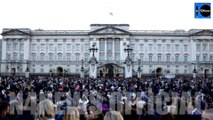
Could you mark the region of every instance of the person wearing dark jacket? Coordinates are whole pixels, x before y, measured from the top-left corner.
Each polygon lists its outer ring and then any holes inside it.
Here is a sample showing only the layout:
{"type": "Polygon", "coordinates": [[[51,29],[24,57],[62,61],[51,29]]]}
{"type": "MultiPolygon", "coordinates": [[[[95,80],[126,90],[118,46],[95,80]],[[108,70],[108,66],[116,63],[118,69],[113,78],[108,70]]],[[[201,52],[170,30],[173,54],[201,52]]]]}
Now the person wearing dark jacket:
{"type": "Polygon", "coordinates": [[[8,120],[6,117],[9,112],[9,103],[5,101],[0,101],[0,120],[8,120]]]}

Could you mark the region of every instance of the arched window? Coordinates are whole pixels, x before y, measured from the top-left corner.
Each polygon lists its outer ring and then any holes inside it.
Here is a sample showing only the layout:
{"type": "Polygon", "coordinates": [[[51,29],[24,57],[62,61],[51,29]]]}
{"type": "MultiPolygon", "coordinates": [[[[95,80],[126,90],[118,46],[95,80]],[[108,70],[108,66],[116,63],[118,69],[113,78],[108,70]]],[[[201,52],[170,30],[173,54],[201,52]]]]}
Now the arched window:
{"type": "Polygon", "coordinates": [[[69,52],[67,55],[67,61],[71,61],[71,54],[69,52]]]}
{"type": "Polygon", "coordinates": [[[36,53],[33,53],[32,56],[32,61],[36,61],[36,53]]]}
{"type": "Polygon", "coordinates": [[[58,61],[62,61],[63,59],[62,54],[60,52],[58,55],[58,61]]]}
{"type": "Polygon", "coordinates": [[[159,54],[158,53],[157,58],[158,62],[161,62],[161,56],[163,55],[159,54]]]}
{"type": "Polygon", "coordinates": [[[42,53],[40,55],[40,60],[43,61],[45,60],[45,55],[46,54],[42,53]]]}
{"type": "Polygon", "coordinates": [[[170,62],[170,57],[171,55],[170,54],[166,54],[166,61],[169,62],[170,62]]]}
{"type": "Polygon", "coordinates": [[[53,53],[50,53],[49,56],[49,61],[54,61],[54,57],[53,53]]]}

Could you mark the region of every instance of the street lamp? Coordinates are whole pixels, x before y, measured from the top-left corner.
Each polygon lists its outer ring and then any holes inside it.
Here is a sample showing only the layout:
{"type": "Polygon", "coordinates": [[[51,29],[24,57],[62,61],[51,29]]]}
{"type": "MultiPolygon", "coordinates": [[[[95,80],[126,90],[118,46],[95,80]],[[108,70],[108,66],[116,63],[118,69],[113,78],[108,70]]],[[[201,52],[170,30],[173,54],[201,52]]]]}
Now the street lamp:
{"type": "Polygon", "coordinates": [[[194,65],[193,73],[192,71],[193,75],[194,80],[196,78],[196,74],[197,72],[195,67],[195,63],[191,63],[194,65]]]}
{"type": "Polygon", "coordinates": [[[81,73],[81,78],[85,77],[84,76],[84,70],[83,63],[84,65],[84,60],[82,58],[81,63],[81,71],[80,69],[81,73]]]}
{"type": "Polygon", "coordinates": [[[28,59],[26,62],[27,63],[27,67],[25,73],[25,77],[28,78],[29,78],[29,71],[30,73],[29,67],[29,63],[30,63],[28,59]]]}
{"type": "Polygon", "coordinates": [[[134,49],[130,48],[130,45],[127,45],[127,48],[124,49],[125,52],[127,52],[127,57],[130,57],[130,52],[134,51],[132,50],[134,49]]]}
{"type": "Polygon", "coordinates": [[[138,73],[138,78],[142,77],[141,76],[141,71],[142,71],[140,67],[141,60],[139,58],[138,63],[138,71],[137,69],[138,73]]]}
{"type": "Polygon", "coordinates": [[[94,58],[94,53],[98,51],[97,47],[96,49],[95,47],[95,43],[94,45],[93,43],[92,48],[88,49],[90,50],[91,53],[92,51],[92,55],[94,58]]]}

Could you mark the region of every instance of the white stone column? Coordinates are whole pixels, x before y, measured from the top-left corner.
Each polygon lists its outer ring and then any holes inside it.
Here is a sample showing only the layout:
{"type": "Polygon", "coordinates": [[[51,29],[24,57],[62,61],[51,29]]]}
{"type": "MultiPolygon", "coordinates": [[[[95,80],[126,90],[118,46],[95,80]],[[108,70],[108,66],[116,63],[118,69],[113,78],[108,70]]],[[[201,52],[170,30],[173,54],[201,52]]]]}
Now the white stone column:
{"type": "MultiPolygon", "coordinates": [[[[191,52],[190,50],[191,54],[191,61],[196,61],[196,40],[191,40],[191,46],[189,47],[191,47],[191,52]]],[[[190,49],[190,48],[189,48],[189,49],[190,49]]]]}
{"type": "Polygon", "coordinates": [[[24,60],[30,60],[30,59],[29,55],[31,50],[30,49],[30,38],[26,39],[24,41],[24,60]]]}
{"type": "Polygon", "coordinates": [[[114,62],[115,58],[115,38],[112,38],[112,59],[114,62]]]}
{"type": "Polygon", "coordinates": [[[124,52],[123,43],[124,39],[120,39],[120,59],[122,62],[125,58],[124,57],[124,52]]]}
{"type": "MultiPolygon", "coordinates": [[[[6,44],[6,39],[2,39],[2,61],[5,61],[6,59],[6,50],[7,52],[6,47],[7,47],[6,44]]],[[[11,56],[12,58],[12,53],[11,56]]],[[[12,45],[11,46],[12,48],[12,45]]]]}
{"type": "MultiPolygon", "coordinates": [[[[7,52],[6,47],[7,47],[6,44],[6,39],[3,38],[2,41],[2,51],[1,49],[2,53],[2,61],[5,62],[6,60],[6,50],[7,52]]],[[[7,71],[6,64],[2,64],[1,67],[1,72],[6,72],[7,71]]],[[[12,53],[11,56],[12,58],[12,53]]],[[[9,67],[9,66],[8,65],[8,67],[9,67]]]]}
{"type": "Polygon", "coordinates": [[[99,38],[96,38],[96,42],[95,40],[96,44],[96,46],[95,46],[98,50],[99,51],[95,52],[95,56],[97,59],[98,61],[99,59],[100,48],[99,45],[99,38]]]}

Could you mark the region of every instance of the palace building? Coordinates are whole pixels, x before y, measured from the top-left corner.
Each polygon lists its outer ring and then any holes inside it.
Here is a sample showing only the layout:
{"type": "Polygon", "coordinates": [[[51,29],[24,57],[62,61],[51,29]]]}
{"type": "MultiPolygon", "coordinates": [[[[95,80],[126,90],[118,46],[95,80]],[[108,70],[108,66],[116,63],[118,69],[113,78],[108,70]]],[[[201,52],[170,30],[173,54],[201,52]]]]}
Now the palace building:
{"type": "Polygon", "coordinates": [[[145,74],[165,74],[169,73],[176,74],[190,74],[195,73],[208,75],[213,73],[213,29],[192,29],[188,31],[182,30],[175,30],[171,31],[167,30],[130,30],[128,24],[90,24],[90,30],[41,30],[43,29],[32,30],[28,28],[4,28],[2,34],[2,45],[1,52],[2,50],[1,73],[4,74],[16,74],[23,75],[28,67],[30,74],[80,74],[83,66],[84,70],[84,74],[88,75],[92,69],[88,66],[91,64],[90,60],[93,55],[97,60],[97,70],[96,72],[97,76],[124,76],[125,72],[125,61],[129,53],[129,58],[133,61],[132,66],[132,74],[136,75],[139,67],[142,75],[145,74]],[[126,51],[123,49],[132,49],[131,52],[126,51]]]}

